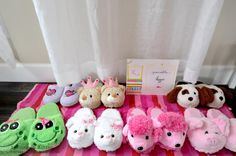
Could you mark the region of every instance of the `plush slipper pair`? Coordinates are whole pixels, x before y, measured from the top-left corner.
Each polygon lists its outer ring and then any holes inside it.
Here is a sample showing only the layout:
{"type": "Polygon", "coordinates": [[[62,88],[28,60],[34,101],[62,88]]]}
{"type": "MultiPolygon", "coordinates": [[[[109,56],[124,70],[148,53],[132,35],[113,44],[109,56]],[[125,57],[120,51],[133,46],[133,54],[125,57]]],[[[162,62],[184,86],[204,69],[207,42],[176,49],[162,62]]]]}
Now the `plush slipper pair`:
{"type": "Polygon", "coordinates": [[[68,134],[67,138],[69,145],[73,148],[79,149],[84,148],[91,146],[94,142],[98,149],[101,150],[108,152],[117,150],[121,145],[123,139],[122,135],[123,121],[120,114],[118,110],[112,109],[107,109],[103,111],[100,117],[96,120],[96,118],[93,112],[90,108],[80,108],[75,114],[75,115],[68,120],[66,125],[68,129],[68,134]]]}
{"type": "Polygon", "coordinates": [[[45,151],[55,147],[59,145],[63,139],[65,135],[65,128],[63,119],[58,107],[55,103],[51,103],[41,107],[36,115],[35,110],[29,107],[23,108],[16,112],[10,117],[8,121],[5,122],[0,125],[0,155],[19,155],[25,152],[30,148],[34,148],[37,151],[45,151]]]}
{"type": "Polygon", "coordinates": [[[65,106],[63,107],[68,107],[73,105],[77,103],[79,100],[79,96],[77,92],[78,89],[81,85],[78,83],[74,83],[76,84],[71,84],[67,86],[63,87],[59,87],[59,86],[55,84],[51,85],[49,85],[45,94],[43,98],[43,102],[46,104],[47,103],[52,102],[56,103],[60,101],[61,105],[65,106]]]}

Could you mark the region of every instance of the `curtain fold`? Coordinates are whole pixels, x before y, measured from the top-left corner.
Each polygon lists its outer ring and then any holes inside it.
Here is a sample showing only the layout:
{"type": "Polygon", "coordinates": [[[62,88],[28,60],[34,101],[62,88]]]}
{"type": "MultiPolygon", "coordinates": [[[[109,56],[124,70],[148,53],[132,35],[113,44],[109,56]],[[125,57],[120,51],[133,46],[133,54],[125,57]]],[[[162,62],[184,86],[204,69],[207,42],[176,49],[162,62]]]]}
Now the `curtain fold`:
{"type": "Polygon", "coordinates": [[[97,75],[102,79],[108,76],[117,76],[119,80],[125,82],[126,66],[126,58],[169,59],[181,59],[180,71],[184,71],[184,80],[194,82],[197,80],[201,66],[206,55],[223,2],[223,0],[174,0],[176,1],[168,0],[127,0],[72,0],[68,1],[64,0],[33,0],[34,4],[53,69],[56,80],[60,86],[79,81],[87,75],[97,75]]]}
{"type": "Polygon", "coordinates": [[[7,31],[4,25],[3,21],[0,15],[0,58],[10,66],[14,68],[16,66],[16,62],[15,57],[13,53],[13,51],[10,43],[10,39],[8,35],[7,31]]]}

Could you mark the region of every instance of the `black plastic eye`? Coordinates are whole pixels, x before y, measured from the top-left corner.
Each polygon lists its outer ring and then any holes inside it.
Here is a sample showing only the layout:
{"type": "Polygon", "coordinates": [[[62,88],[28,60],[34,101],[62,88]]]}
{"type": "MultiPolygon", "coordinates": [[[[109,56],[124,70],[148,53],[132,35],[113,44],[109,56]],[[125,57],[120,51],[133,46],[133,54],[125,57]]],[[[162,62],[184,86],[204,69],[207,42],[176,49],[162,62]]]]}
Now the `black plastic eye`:
{"type": "Polygon", "coordinates": [[[44,126],[47,128],[49,128],[53,126],[53,122],[51,121],[50,121],[44,126]]]}
{"type": "Polygon", "coordinates": [[[108,93],[108,97],[109,96],[112,94],[108,93]]]}
{"type": "Polygon", "coordinates": [[[105,136],[101,135],[101,139],[102,138],[105,136]]]}
{"type": "Polygon", "coordinates": [[[5,124],[1,126],[0,131],[3,132],[7,130],[9,126],[8,124],[5,124]]]}
{"type": "Polygon", "coordinates": [[[171,132],[167,132],[167,136],[171,136],[172,135],[171,132]]]}
{"type": "Polygon", "coordinates": [[[194,92],[194,95],[196,95],[196,92],[194,92]]]}
{"type": "Polygon", "coordinates": [[[115,94],[118,96],[119,96],[119,93],[115,94]]]}
{"type": "Polygon", "coordinates": [[[90,98],[92,98],[92,95],[90,95],[90,98]]]}
{"type": "Polygon", "coordinates": [[[10,125],[10,129],[13,130],[18,128],[19,124],[18,122],[14,122],[10,125]]]}
{"type": "Polygon", "coordinates": [[[148,140],[149,138],[149,136],[146,136],[145,139],[148,140]]]}
{"type": "Polygon", "coordinates": [[[110,136],[113,138],[116,136],[113,134],[110,136]]]}
{"type": "Polygon", "coordinates": [[[183,132],[183,137],[185,134],[185,132],[183,132]]]}
{"type": "Polygon", "coordinates": [[[35,125],[35,129],[38,130],[42,130],[43,128],[43,127],[42,123],[38,123],[35,125]]]}
{"type": "Polygon", "coordinates": [[[208,131],[205,131],[205,134],[208,134],[208,131]]]}
{"type": "Polygon", "coordinates": [[[131,133],[131,137],[135,137],[132,135],[131,133]]]}
{"type": "Polygon", "coordinates": [[[88,132],[88,129],[86,127],[85,132],[88,132]]]}
{"type": "Polygon", "coordinates": [[[69,87],[72,87],[73,84],[69,84],[69,87]]]}
{"type": "Polygon", "coordinates": [[[74,130],[74,133],[77,133],[77,130],[74,130]]]}

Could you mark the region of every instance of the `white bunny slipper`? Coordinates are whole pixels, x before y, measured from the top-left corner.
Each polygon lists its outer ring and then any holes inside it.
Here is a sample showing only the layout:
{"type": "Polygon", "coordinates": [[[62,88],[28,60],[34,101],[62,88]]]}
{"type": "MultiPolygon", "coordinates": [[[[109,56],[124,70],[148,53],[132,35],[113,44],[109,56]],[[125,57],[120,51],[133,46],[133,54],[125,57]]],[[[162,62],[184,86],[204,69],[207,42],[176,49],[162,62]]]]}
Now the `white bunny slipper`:
{"type": "Polygon", "coordinates": [[[96,123],[95,131],[94,136],[94,142],[98,149],[101,150],[108,152],[114,151],[118,149],[121,146],[123,138],[122,134],[123,122],[123,121],[119,112],[115,109],[108,109],[104,110],[100,117],[98,119],[96,123]]]}
{"type": "Polygon", "coordinates": [[[93,112],[90,108],[81,108],[75,113],[73,117],[72,117],[67,121],[66,126],[68,130],[67,140],[68,140],[69,145],[73,148],[79,149],[88,147],[93,144],[94,133],[96,118],[93,112]]]}

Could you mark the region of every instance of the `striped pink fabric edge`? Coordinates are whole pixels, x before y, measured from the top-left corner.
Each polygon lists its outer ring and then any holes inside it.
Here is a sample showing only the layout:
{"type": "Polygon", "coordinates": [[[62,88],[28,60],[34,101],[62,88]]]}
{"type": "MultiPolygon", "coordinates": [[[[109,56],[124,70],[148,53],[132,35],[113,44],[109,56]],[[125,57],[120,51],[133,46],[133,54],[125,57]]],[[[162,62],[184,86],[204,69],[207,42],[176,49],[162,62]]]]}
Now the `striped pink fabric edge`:
{"type": "MultiPolygon", "coordinates": [[[[128,144],[122,144],[121,148],[116,151],[117,152],[112,152],[108,153],[99,151],[94,145],[88,148],[81,150],[77,150],[70,148],[65,138],[61,145],[47,152],[38,153],[33,150],[28,151],[25,155],[29,156],[34,155],[40,156],[59,155],[73,155],[80,156],[84,155],[93,156],[99,155],[100,156],[106,156],[104,155],[113,156],[130,155],[135,156],[140,155],[131,149],[128,144]]],[[[173,111],[183,113],[183,109],[179,106],[175,104],[168,103],[165,96],[149,95],[127,95],[125,101],[125,105],[121,108],[117,109],[120,111],[123,118],[125,122],[127,110],[132,107],[141,107],[146,110],[150,107],[157,106],[164,110],[173,111]]],[[[34,105],[35,102],[40,102],[40,104],[34,106],[38,108],[43,104],[40,101],[45,93],[47,86],[46,84],[38,84],[34,86],[34,87],[24,99],[18,103],[18,108],[22,108],[34,105]]],[[[180,156],[188,154],[188,155],[195,156],[206,155],[195,150],[187,140],[184,146],[180,151],[167,151],[163,149],[162,150],[159,146],[155,146],[155,149],[149,155],[158,155],[169,156],[171,155],[180,156]]],[[[65,108],[60,106],[61,111],[64,116],[65,122],[80,108],[80,104],[70,108],[65,108]]],[[[220,110],[224,113],[229,117],[233,117],[233,113],[229,110],[227,105],[224,105],[220,110]]],[[[217,155],[234,155],[229,151],[224,149],[217,153],[217,155]]],[[[95,109],[95,116],[99,116],[105,108],[100,106],[98,109],[95,109]]],[[[144,154],[139,154],[142,155],[146,155],[144,154]]]]}

